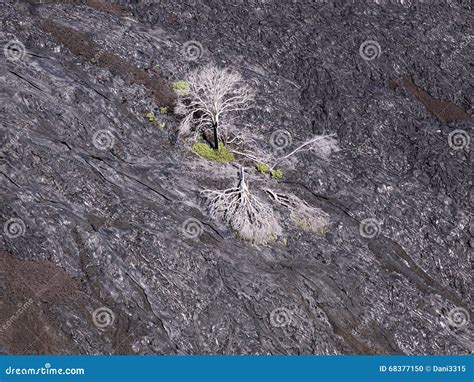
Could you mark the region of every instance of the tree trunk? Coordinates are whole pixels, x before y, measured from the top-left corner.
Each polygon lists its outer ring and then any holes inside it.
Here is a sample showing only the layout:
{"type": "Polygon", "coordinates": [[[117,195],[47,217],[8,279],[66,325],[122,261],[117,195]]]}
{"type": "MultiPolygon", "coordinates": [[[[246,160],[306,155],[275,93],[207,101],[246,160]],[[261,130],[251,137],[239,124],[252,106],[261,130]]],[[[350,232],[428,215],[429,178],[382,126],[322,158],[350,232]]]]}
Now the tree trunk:
{"type": "Polygon", "coordinates": [[[213,124],[214,140],[214,149],[217,150],[218,150],[218,138],[217,123],[215,123],[213,124]]]}

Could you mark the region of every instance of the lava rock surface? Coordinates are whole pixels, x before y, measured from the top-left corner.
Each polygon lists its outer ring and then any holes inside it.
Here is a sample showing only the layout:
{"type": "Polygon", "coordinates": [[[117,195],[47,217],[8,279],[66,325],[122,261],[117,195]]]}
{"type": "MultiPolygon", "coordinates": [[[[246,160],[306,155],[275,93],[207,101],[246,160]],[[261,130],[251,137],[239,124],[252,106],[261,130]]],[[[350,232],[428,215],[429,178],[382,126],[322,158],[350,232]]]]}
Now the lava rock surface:
{"type": "Polygon", "coordinates": [[[12,40],[23,42],[26,51],[21,60],[8,60],[9,49],[0,56],[1,147],[0,354],[465,354],[474,351],[472,324],[472,249],[474,241],[474,221],[472,215],[472,74],[472,7],[467,1],[255,1],[113,1],[1,0],[0,5],[0,34],[4,47],[12,40]],[[325,158],[306,151],[284,167],[285,177],[281,182],[250,175],[250,188],[267,184],[292,194],[327,213],[331,224],[322,236],[286,224],[284,239],[259,247],[238,239],[224,223],[210,219],[200,196],[202,189],[234,186],[239,166],[209,163],[193,154],[175,134],[179,121],[170,114],[161,116],[157,109],[175,102],[171,84],[209,62],[239,71],[257,89],[256,106],[242,117],[268,140],[273,132],[282,128],[291,134],[293,147],[316,134],[335,134],[340,150],[325,158]],[[370,40],[376,56],[367,57],[360,46],[370,40]],[[148,122],[146,114],[153,111],[167,128],[148,122]],[[198,57],[187,57],[190,40],[198,50],[198,57]]]}

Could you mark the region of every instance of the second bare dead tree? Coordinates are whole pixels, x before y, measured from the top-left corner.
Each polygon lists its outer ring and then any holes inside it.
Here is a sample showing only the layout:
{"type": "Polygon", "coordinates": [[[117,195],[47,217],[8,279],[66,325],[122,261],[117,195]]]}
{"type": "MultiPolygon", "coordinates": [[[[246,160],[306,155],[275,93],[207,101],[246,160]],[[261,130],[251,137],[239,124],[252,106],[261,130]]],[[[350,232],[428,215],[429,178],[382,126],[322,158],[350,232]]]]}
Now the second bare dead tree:
{"type": "Polygon", "coordinates": [[[218,149],[219,141],[224,130],[234,128],[231,119],[231,113],[248,109],[253,102],[255,94],[253,89],[245,83],[239,73],[211,65],[191,73],[188,79],[189,87],[189,92],[179,98],[175,112],[183,117],[180,125],[179,132],[184,135],[192,133],[197,134],[211,134],[213,142],[210,142],[214,149],[218,149]]]}
{"type": "Polygon", "coordinates": [[[245,173],[242,167],[240,181],[238,187],[221,190],[205,190],[202,192],[209,202],[210,215],[214,218],[222,220],[229,224],[242,238],[256,244],[261,244],[273,240],[281,234],[282,230],[275,216],[272,208],[268,205],[264,203],[255,195],[251,193],[245,180],[245,173]]]}

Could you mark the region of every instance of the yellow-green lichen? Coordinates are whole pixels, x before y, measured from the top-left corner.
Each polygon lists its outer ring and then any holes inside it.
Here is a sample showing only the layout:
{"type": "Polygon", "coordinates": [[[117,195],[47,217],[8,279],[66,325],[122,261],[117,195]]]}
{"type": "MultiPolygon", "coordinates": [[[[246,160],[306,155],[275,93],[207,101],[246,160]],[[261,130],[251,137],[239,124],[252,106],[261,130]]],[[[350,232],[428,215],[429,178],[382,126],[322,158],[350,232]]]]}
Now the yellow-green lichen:
{"type": "Polygon", "coordinates": [[[218,150],[215,150],[205,143],[201,142],[197,142],[193,144],[192,149],[193,151],[202,157],[210,161],[226,163],[227,162],[231,162],[235,159],[233,154],[226,148],[224,144],[219,144],[218,150]]]}
{"type": "Polygon", "coordinates": [[[272,178],[276,180],[280,180],[283,179],[283,173],[281,169],[277,169],[272,171],[272,178]]]}
{"type": "Polygon", "coordinates": [[[184,96],[188,94],[189,92],[189,84],[187,81],[181,80],[179,81],[178,81],[173,84],[173,88],[179,95],[184,96]]]}
{"type": "Polygon", "coordinates": [[[256,166],[257,171],[262,174],[266,174],[271,173],[271,170],[266,164],[262,163],[258,163],[256,166]]]}
{"type": "Polygon", "coordinates": [[[160,107],[159,110],[160,114],[167,114],[168,112],[168,107],[160,107]]]}
{"type": "Polygon", "coordinates": [[[152,112],[148,112],[146,115],[147,120],[151,123],[154,123],[155,121],[155,117],[153,113],[152,112]]]}

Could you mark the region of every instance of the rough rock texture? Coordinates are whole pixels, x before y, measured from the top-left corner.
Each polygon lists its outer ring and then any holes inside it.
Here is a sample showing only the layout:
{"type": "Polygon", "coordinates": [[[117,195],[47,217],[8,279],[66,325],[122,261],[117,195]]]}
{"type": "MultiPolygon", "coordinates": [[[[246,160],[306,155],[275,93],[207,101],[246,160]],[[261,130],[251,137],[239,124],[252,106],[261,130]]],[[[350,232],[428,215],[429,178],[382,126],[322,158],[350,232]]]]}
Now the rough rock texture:
{"type": "Polygon", "coordinates": [[[463,354],[473,352],[471,259],[474,231],[472,212],[472,97],[472,8],[468,1],[286,1],[202,1],[1,1],[0,20],[2,46],[15,38],[26,46],[26,54],[19,62],[6,59],[11,50],[0,56],[1,146],[0,353],[39,354],[392,354],[463,354]],[[178,121],[171,115],[158,117],[167,124],[164,130],[146,120],[146,113],[174,102],[168,83],[186,78],[189,71],[211,62],[237,70],[258,89],[256,107],[245,114],[245,121],[268,140],[278,128],[290,132],[294,145],[316,134],[335,133],[341,150],[324,159],[313,153],[303,153],[284,167],[285,177],[281,183],[250,174],[250,187],[268,186],[293,194],[328,213],[330,225],[323,235],[303,231],[286,221],[284,239],[259,248],[236,238],[226,225],[210,219],[198,193],[203,189],[234,186],[238,165],[211,164],[193,154],[174,134],[178,121]],[[358,49],[367,40],[377,41],[382,52],[372,60],[364,59],[358,49]],[[204,49],[198,60],[186,60],[186,41],[198,41],[204,49]],[[456,144],[450,132],[463,130],[456,144]]]}

